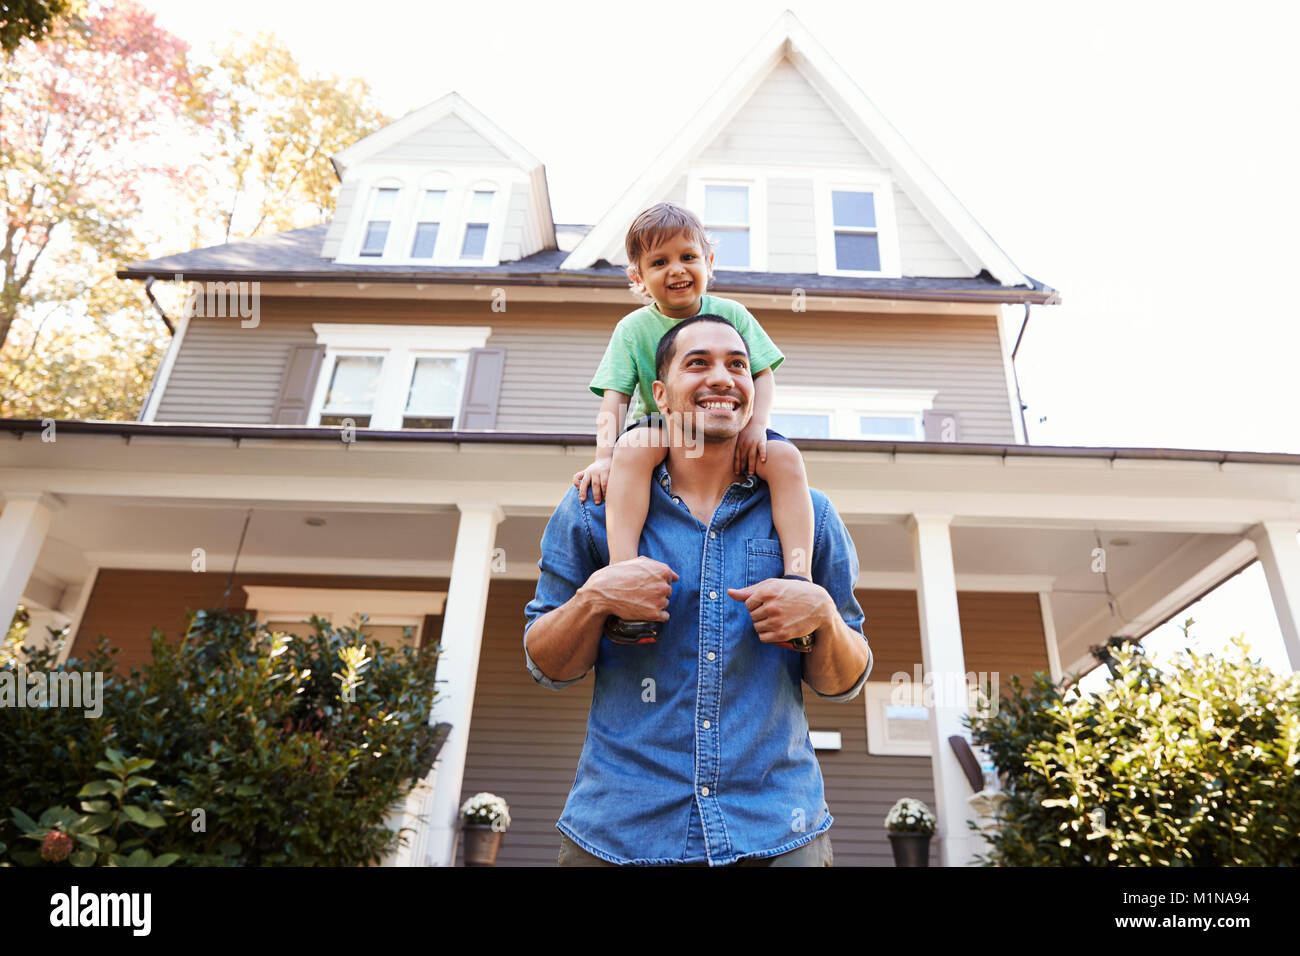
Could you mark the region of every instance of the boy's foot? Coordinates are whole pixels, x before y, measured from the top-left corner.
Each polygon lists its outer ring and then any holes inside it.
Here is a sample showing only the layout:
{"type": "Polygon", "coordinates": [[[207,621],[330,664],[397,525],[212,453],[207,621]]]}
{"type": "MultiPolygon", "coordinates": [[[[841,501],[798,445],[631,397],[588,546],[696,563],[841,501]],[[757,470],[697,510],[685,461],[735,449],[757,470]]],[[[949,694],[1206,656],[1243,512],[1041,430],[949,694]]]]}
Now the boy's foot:
{"type": "Polygon", "coordinates": [[[605,637],[613,642],[621,644],[640,644],[657,642],[659,634],[659,627],[658,622],[648,621],[626,621],[614,615],[609,615],[605,623],[605,637]]]}
{"type": "MultiPolygon", "coordinates": [[[[814,636],[810,634],[790,641],[777,643],[775,646],[786,647],[801,652],[806,653],[812,650],[814,642],[814,636]]],[[[811,583],[809,578],[801,575],[793,574],[784,574],[781,579],[786,579],[799,580],[811,583]]]]}

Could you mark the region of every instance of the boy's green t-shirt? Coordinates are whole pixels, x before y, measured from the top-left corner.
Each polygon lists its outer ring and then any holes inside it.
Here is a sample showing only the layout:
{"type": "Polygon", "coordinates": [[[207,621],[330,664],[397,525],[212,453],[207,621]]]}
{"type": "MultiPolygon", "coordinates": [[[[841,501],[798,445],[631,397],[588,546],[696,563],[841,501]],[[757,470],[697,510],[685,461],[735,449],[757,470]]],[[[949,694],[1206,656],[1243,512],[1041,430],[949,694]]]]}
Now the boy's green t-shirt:
{"type": "MultiPolygon", "coordinates": [[[[655,354],[660,339],[671,327],[684,320],[667,317],[652,303],[628,314],[617,325],[590,386],[591,391],[600,396],[610,389],[632,396],[632,414],[634,421],[655,410],[652,385],[656,377],[655,354]]],[[[747,343],[751,354],[751,373],[756,376],[765,369],[775,370],[784,360],[784,356],[745,307],[732,300],[706,295],[701,298],[700,314],[716,314],[735,326],[747,343]]]]}

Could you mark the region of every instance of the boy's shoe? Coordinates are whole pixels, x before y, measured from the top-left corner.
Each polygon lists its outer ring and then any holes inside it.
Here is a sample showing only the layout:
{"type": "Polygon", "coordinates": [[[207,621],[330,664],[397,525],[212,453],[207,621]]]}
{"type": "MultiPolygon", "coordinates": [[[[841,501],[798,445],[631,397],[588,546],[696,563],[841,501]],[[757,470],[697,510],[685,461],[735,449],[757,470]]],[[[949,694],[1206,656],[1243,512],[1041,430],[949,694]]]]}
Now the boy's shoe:
{"type": "MultiPolygon", "coordinates": [[[[790,641],[778,643],[774,646],[786,647],[804,653],[811,652],[814,644],[814,636],[810,634],[790,641]]],[[[810,579],[801,575],[791,574],[784,574],[781,579],[788,579],[799,580],[811,583],[810,579]]]]}
{"type": "Polygon", "coordinates": [[[659,634],[659,622],[647,621],[626,621],[614,615],[610,615],[606,618],[604,636],[615,643],[624,644],[640,644],[657,642],[659,634]]]}

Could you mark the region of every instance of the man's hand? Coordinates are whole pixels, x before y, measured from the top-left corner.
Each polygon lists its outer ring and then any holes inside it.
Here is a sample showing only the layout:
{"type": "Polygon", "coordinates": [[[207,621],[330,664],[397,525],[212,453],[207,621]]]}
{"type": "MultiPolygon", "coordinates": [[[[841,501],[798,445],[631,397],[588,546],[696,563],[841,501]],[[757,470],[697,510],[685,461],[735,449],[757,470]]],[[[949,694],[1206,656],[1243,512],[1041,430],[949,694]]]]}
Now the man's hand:
{"type": "Polygon", "coordinates": [[[813,583],[790,579],[770,578],[745,588],[727,590],[728,596],[744,602],[749,612],[759,638],[766,643],[781,643],[812,634],[827,625],[831,615],[837,614],[833,600],[825,589],[813,583]]]}
{"type": "Polygon", "coordinates": [[[573,475],[573,485],[578,488],[580,500],[586,502],[587,487],[591,488],[594,504],[601,504],[607,490],[608,481],[612,458],[598,459],[583,470],[573,475]]]}
{"type": "Polygon", "coordinates": [[[578,592],[607,614],[611,614],[628,621],[666,621],[670,618],[667,610],[671,593],[671,585],[680,578],[667,564],[642,556],[631,560],[610,565],[593,573],[578,592]]]}
{"type": "Polygon", "coordinates": [[[754,473],[759,462],[766,462],[767,427],[752,417],[750,421],[737,436],[734,468],[735,474],[742,475],[754,473]]]}

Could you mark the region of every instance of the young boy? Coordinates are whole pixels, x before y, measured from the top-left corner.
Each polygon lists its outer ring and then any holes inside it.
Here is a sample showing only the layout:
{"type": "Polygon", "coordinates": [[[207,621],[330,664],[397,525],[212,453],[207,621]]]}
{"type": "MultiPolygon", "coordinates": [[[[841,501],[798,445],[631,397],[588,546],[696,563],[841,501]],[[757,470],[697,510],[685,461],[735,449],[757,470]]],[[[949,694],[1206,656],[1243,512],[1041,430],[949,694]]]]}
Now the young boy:
{"type": "MultiPolygon", "coordinates": [[[[663,425],[648,416],[656,412],[651,386],[655,378],[655,351],[660,337],[677,322],[701,314],[716,314],[734,324],[750,348],[755,401],[751,420],[737,438],[736,474],[756,473],[769,485],[775,526],[781,541],[786,575],[808,579],[813,541],[814,515],[802,456],[789,440],[767,428],[773,397],[773,370],[785,359],[752,315],[740,303],[704,294],[712,274],[713,252],[700,220],[690,211],[670,203],[659,203],[637,216],[626,236],[629,278],[636,293],[653,298],[653,303],[626,315],[618,324],[589,388],[603,398],[598,419],[597,458],[572,480],[584,502],[588,486],[597,505],[604,499],[610,564],[635,559],[648,510],[653,469],[667,457],[665,434],[651,431],[663,425]],[[618,437],[630,396],[635,395],[634,425],[618,437]]],[[[612,616],[606,624],[606,636],[619,643],[645,643],[658,639],[655,622],[628,622],[612,616]]],[[[807,650],[807,638],[788,643],[796,650],[807,650]]]]}

